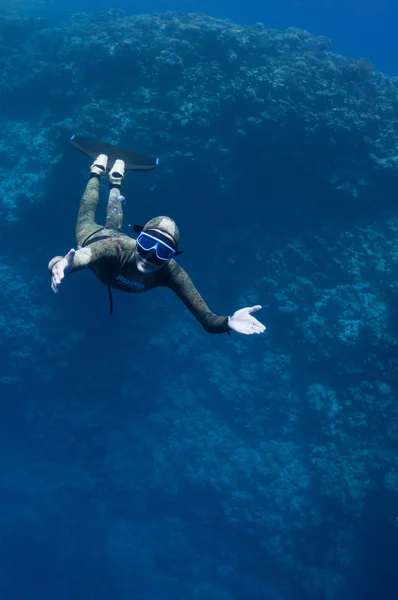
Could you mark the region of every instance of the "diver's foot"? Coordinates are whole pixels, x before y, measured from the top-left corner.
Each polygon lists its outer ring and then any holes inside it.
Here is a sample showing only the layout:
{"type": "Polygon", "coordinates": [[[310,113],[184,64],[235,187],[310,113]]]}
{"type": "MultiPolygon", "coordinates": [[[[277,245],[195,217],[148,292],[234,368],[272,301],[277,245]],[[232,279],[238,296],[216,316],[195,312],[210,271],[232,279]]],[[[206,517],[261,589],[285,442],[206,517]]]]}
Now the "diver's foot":
{"type": "Polygon", "coordinates": [[[111,183],[111,184],[119,186],[121,183],[123,179],[125,170],[125,164],[123,160],[119,159],[117,159],[114,164],[109,174],[109,179],[111,183]]]}
{"type": "Polygon", "coordinates": [[[91,167],[91,173],[94,174],[101,176],[105,174],[108,160],[108,157],[104,154],[100,154],[94,162],[91,167]]]}

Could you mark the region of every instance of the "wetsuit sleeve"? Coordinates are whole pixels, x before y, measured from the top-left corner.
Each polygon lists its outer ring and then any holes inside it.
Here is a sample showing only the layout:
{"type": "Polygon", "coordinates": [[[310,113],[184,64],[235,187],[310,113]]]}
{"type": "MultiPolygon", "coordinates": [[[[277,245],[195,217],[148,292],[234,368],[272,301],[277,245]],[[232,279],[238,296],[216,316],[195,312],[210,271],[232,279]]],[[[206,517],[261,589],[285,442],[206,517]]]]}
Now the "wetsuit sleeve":
{"type": "Polygon", "coordinates": [[[228,317],[224,316],[219,316],[211,312],[209,308],[195,287],[192,281],[184,269],[178,265],[175,261],[171,261],[167,267],[167,273],[160,284],[171,288],[207,332],[217,334],[226,333],[230,333],[230,329],[228,325],[228,317]]]}
{"type": "MultiPolygon", "coordinates": [[[[68,273],[68,274],[87,268],[95,266],[100,261],[117,259],[120,253],[117,245],[110,239],[102,240],[93,243],[89,246],[78,249],[75,254],[74,265],[72,269],[68,273]]],[[[56,256],[49,262],[48,267],[49,272],[51,273],[52,269],[56,263],[64,258],[63,256],[56,256]]]]}

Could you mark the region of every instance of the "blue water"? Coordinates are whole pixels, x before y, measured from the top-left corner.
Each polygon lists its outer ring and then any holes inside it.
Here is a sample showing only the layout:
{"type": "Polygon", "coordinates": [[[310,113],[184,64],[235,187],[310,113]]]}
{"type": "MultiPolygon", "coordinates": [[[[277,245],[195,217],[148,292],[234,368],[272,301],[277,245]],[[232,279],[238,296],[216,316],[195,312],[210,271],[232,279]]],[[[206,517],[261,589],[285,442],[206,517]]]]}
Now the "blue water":
{"type": "MultiPolygon", "coordinates": [[[[202,0],[118,4],[129,16],[181,10],[173,15],[128,20],[105,1],[56,3],[4,0],[0,25],[0,115],[0,400],[0,600],[395,600],[397,587],[398,444],[397,179],[398,58],[395,46],[398,23],[398,6],[391,2],[231,2],[223,4],[202,0]],[[170,289],[158,289],[138,296],[114,292],[114,314],[110,318],[107,290],[90,272],[67,275],[57,296],[50,289],[47,261],[73,247],[76,215],[92,162],[67,143],[74,131],[161,157],[157,171],[125,174],[124,232],[132,236],[130,225],[167,213],[179,223],[184,254],[177,258],[215,314],[230,315],[240,308],[262,304],[257,316],[268,328],[262,336],[206,334],[170,289]],[[220,24],[190,11],[230,21],[220,24]]],[[[108,190],[106,179],[102,181],[97,221],[103,222],[108,190]]]]}

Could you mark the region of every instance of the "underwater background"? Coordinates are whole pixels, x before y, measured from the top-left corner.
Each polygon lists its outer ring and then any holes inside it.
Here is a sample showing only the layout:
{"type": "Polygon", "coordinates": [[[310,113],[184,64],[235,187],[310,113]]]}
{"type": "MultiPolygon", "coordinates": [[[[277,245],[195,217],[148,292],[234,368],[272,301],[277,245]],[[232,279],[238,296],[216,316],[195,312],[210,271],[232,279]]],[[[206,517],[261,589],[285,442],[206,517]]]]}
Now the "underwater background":
{"type": "MultiPolygon", "coordinates": [[[[338,600],[396,599],[398,582],[398,279],[398,59],[395,44],[398,10],[392,1],[358,2],[212,3],[208,0],[111,4],[71,0],[66,4],[4,0],[0,1],[0,278],[0,445],[0,600],[338,600]],[[139,296],[114,292],[114,315],[110,317],[106,288],[87,271],[67,276],[57,296],[50,291],[48,260],[73,248],[75,218],[92,162],[69,145],[72,132],[129,147],[161,158],[158,170],[125,175],[125,228],[164,213],[178,221],[185,253],[179,259],[213,311],[225,316],[244,306],[262,304],[258,318],[268,327],[263,336],[208,335],[169,290],[155,290],[139,296]]],[[[104,219],[107,187],[103,182],[98,220],[104,219]]]]}

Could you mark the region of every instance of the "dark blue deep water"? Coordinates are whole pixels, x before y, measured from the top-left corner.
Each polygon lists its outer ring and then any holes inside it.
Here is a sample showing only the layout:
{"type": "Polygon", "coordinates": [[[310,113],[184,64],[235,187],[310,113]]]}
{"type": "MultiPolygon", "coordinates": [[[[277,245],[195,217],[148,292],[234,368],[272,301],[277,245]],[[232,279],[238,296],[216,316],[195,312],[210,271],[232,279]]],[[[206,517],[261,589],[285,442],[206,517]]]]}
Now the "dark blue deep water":
{"type": "MultiPolygon", "coordinates": [[[[398,585],[398,117],[398,5],[392,0],[240,2],[216,3],[205,0],[150,0],[145,3],[70,0],[64,7],[54,1],[4,0],[0,1],[0,383],[0,600],[396,600],[398,585]],[[206,333],[174,292],[163,287],[140,294],[113,292],[114,314],[110,317],[107,288],[88,270],[67,275],[56,296],[51,290],[47,262],[75,247],[74,224],[92,161],[68,144],[74,132],[161,158],[156,171],[127,173],[121,189],[125,197],[123,233],[136,236],[129,225],[167,214],[179,224],[183,253],[178,259],[213,312],[226,317],[241,308],[262,305],[256,316],[268,329],[260,336],[206,333]]],[[[102,179],[97,221],[103,224],[109,185],[102,179]]]]}

